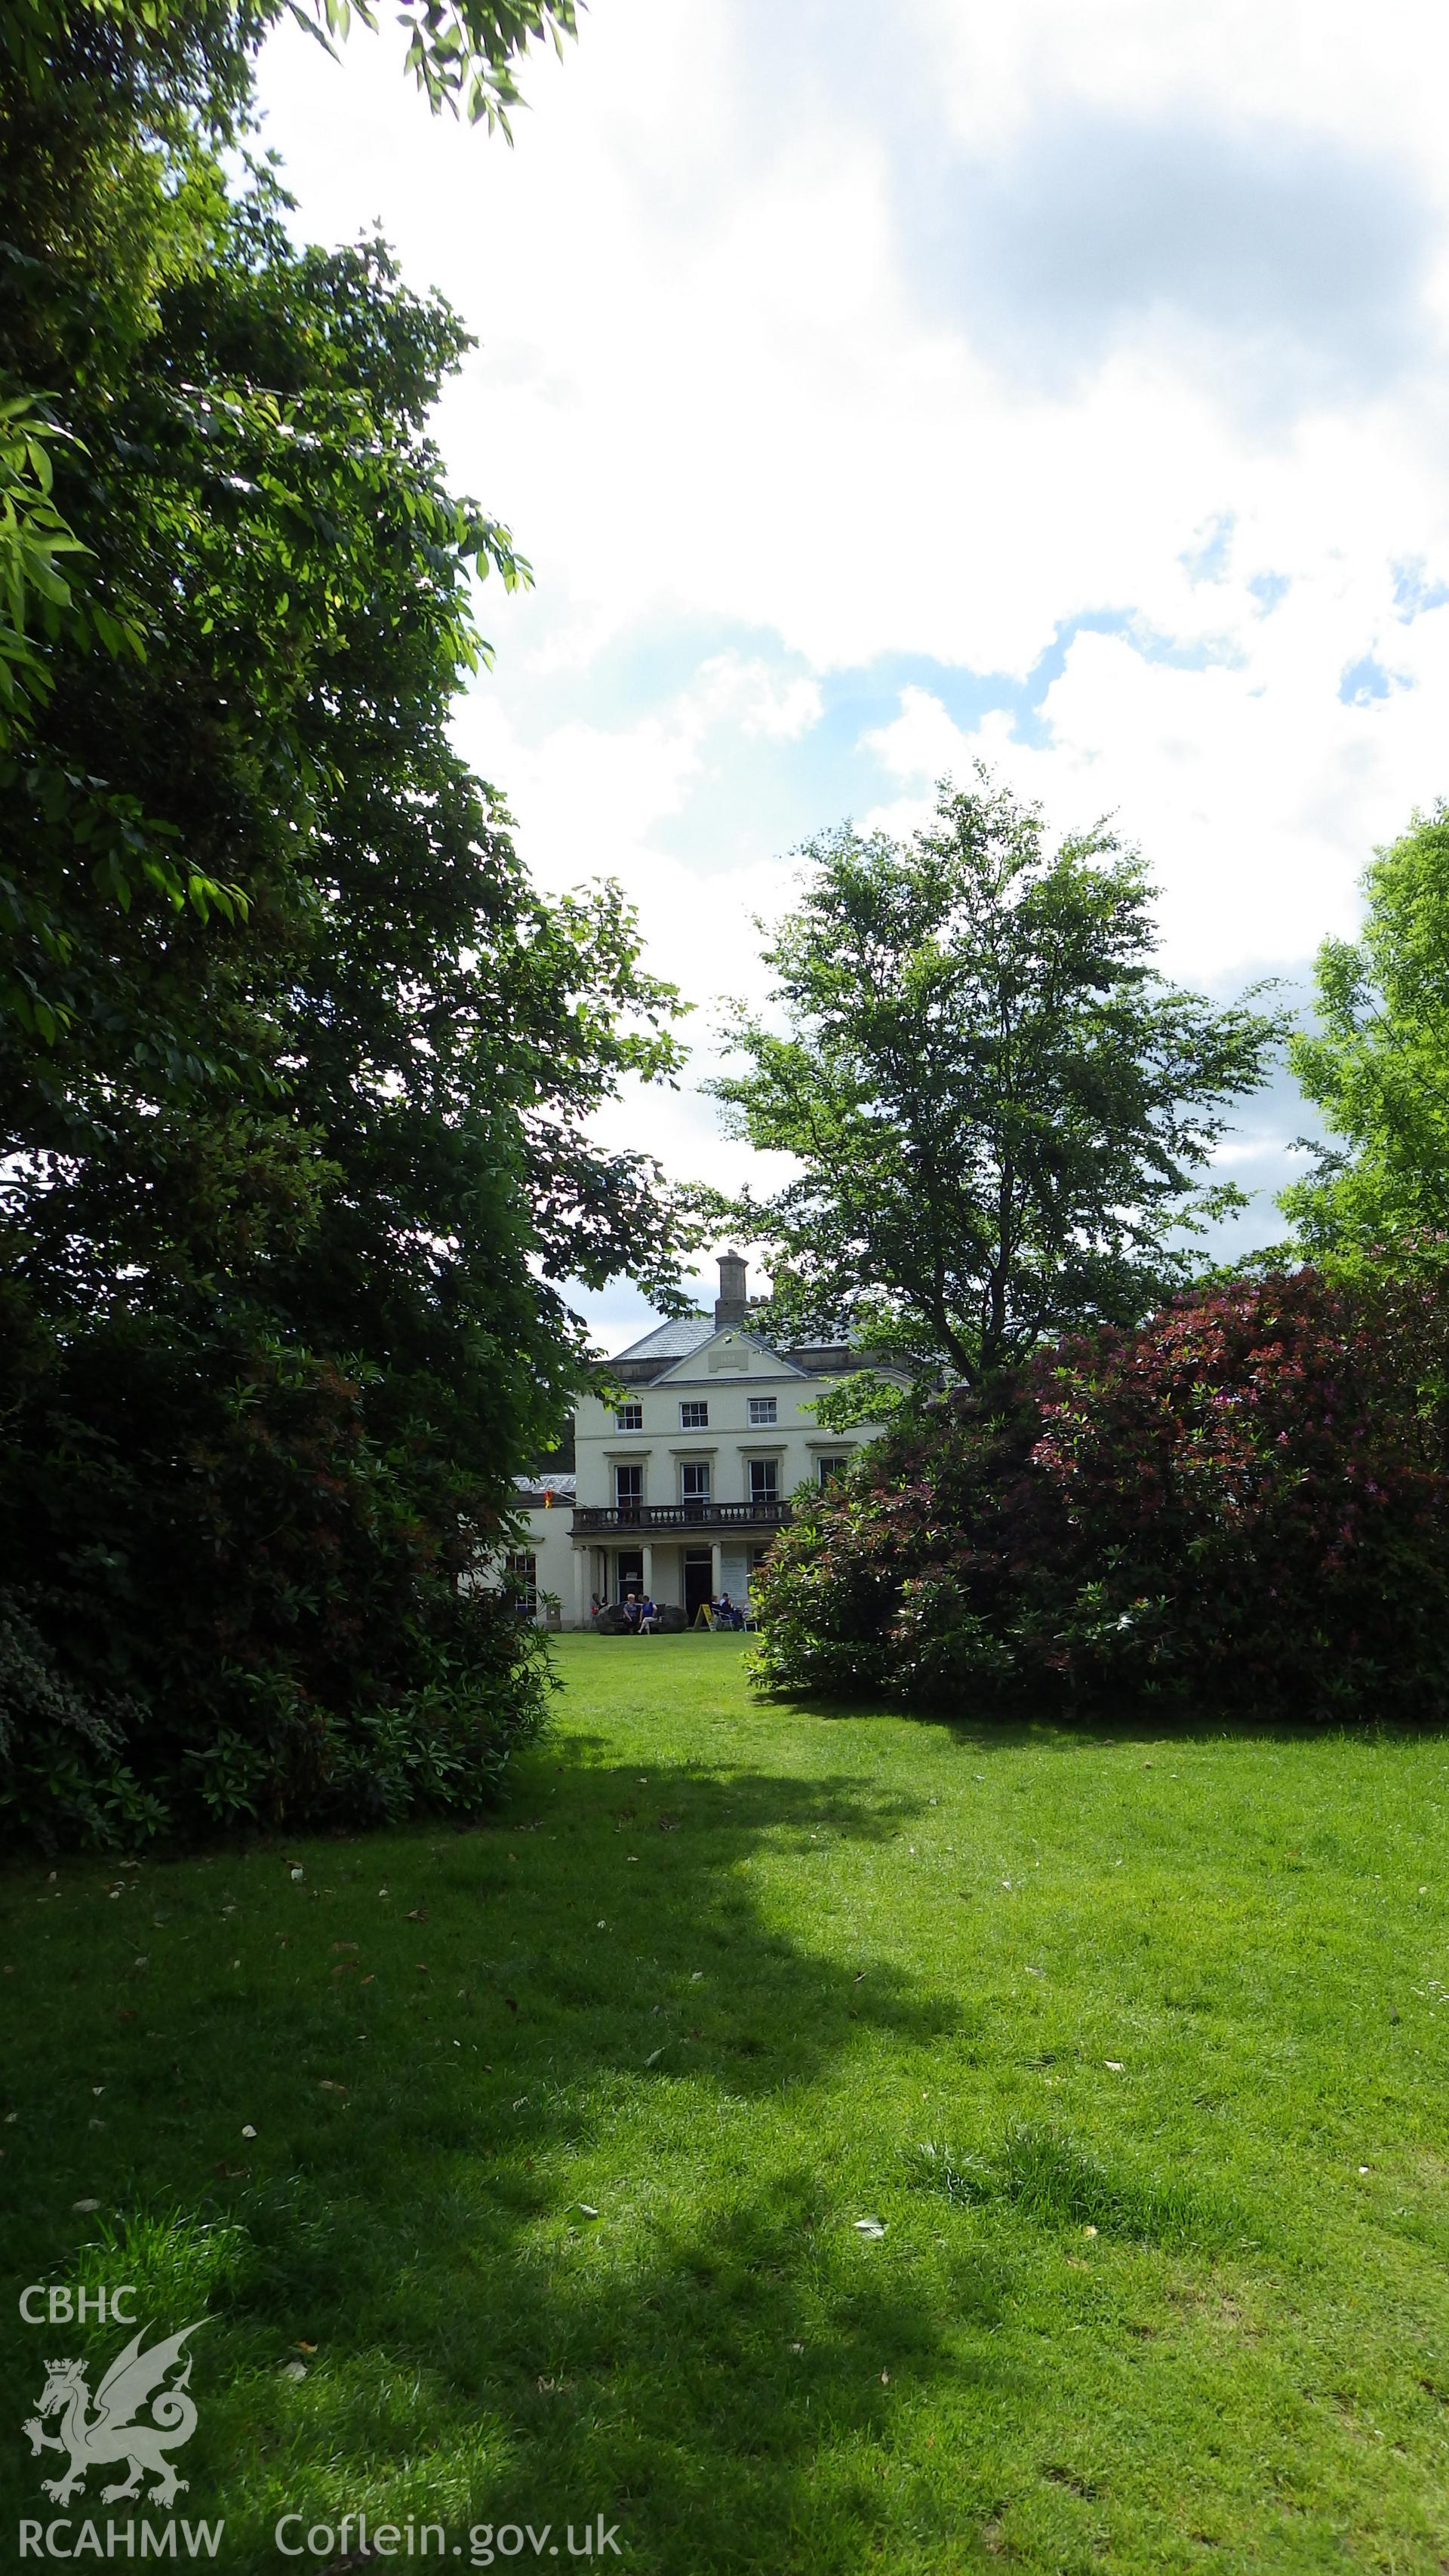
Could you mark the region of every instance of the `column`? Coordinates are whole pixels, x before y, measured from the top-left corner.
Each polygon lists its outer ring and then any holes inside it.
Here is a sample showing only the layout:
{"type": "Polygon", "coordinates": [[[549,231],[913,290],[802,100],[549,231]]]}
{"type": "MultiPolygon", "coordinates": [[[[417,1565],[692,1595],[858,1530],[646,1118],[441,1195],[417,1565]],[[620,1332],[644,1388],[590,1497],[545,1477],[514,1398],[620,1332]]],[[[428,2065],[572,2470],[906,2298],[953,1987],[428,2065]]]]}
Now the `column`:
{"type": "Polygon", "coordinates": [[[575,1546],[573,1552],[575,1626],[582,1631],[587,1625],[587,1596],[585,1582],[585,1565],[586,1551],[581,1547],[575,1546]]]}
{"type": "Polygon", "coordinates": [[[722,1560],[722,1548],[717,1540],[711,1547],[711,1599],[712,1603],[718,1599],[723,1588],[722,1560]]]}
{"type": "Polygon", "coordinates": [[[642,1566],[642,1587],[644,1595],[651,1596],[653,1587],[652,1558],[653,1553],[651,1544],[646,1541],[641,1546],[642,1566]]]}

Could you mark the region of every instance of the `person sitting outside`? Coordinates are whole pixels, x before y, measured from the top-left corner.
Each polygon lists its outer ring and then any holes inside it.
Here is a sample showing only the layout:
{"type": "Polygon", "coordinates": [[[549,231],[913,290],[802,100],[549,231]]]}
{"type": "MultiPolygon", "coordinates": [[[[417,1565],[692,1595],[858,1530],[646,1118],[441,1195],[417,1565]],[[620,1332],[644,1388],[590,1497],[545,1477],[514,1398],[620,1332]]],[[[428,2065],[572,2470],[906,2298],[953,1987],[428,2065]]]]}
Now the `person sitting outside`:
{"type": "Polygon", "coordinates": [[[714,1607],[714,1622],[719,1627],[734,1630],[739,1629],[743,1623],[741,1614],[737,1611],[727,1591],[723,1589],[714,1607]]]}
{"type": "Polygon", "coordinates": [[[626,1626],[631,1633],[639,1633],[641,1614],[641,1604],[639,1595],[632,1591],[627,1594],[623,1606],[623,1614],[626,1626]]]}
{"type": "Polygon", "coordinates": [[[659,1616],[658,1607],[651,1596],[645,1595],[640,1606],[639,1631],[641,1635],[659,1633],[659,1616]]]}

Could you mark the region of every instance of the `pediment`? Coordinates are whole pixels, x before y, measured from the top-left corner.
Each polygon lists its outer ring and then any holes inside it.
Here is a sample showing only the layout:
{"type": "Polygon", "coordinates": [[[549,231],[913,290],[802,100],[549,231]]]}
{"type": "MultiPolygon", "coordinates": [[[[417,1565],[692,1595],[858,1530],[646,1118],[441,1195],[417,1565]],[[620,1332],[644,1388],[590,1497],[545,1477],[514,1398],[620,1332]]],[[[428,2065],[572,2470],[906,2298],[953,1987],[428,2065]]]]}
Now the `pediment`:
{"type": "Polygon", "coordinates": [[[807,1378],[809,1374],[745,1330],[726,1327],[661,1374],[653,1383],[658,1385],[697,1383],[703,1378],[807,1378]]]}

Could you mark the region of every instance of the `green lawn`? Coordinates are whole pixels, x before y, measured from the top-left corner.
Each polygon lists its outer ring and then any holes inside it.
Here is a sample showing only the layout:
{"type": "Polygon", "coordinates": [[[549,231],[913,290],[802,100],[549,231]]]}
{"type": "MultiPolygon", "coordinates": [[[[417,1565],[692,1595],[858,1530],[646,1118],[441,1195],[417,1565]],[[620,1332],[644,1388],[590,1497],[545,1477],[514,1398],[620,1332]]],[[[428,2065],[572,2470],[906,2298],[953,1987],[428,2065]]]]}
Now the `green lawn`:
{"type": "Polygon", "coordinates": [[[499,1821],[136,1867],[13,1868],[0,1883],[0,2189],[8,2209],[2,2533],[48,2507],[20,2430],[52,2354],[88,2353],[93,2387],[119,2333],[18,2322],[23,2283],[136,2280],[158,2330],[198,2317],[185,2511],[227,2518],[219,2564],[236,2571],[330,2564],[275,2552],[277,2515],[441,2524],[466,2565],[472,2526],[551,2526],[545,2560],[601,2512],[627,2566],[656,2576],[870,2570],[1441,2570],[1449,2565],[1448,1743],[1215,1732],[996,1730],[752,1705],[734,1638],[561,1641],[559,1726],[523,1763],[499,1821]]]}

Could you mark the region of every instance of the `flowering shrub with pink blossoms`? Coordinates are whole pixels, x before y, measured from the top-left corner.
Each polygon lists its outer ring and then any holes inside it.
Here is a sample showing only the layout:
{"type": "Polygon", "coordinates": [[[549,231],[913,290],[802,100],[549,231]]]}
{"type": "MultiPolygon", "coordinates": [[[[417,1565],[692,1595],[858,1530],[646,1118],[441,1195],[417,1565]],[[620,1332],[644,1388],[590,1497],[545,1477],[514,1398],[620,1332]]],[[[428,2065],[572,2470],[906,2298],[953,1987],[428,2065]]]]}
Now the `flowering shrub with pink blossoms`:
{"type": "Polygon", "coordinates": [[[1129,1695],[1248,1713],[1272,1709],[1321,1720],[1432,1719],[1449,1712],[1449,1287],[1437,1280],[1334,1283],[1305,1270],[1231,1285],[1175,1304],[1135,1331],[1083,1334],[1044,1351],[983,1394],[958,1390],[905,1420],[831,1489],[803,1504],[760,1579],[758,1680],[778,1690],[871,1694],[938,1710],[1100,1702],[1129,1695]]]}

